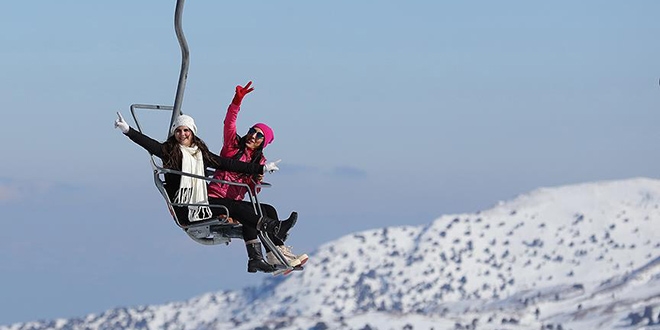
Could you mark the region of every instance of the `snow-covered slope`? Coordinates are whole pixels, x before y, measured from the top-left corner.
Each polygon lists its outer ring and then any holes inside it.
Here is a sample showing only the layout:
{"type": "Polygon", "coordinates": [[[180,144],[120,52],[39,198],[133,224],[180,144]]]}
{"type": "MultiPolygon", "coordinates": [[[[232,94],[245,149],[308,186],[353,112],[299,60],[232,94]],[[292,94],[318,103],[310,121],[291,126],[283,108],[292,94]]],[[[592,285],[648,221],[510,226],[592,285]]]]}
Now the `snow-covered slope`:
{"type": "Polygon", "coordinates": [[[305,271],[267,280],[260,286],[237,291],[210,293],[182,302],[153,306],[116,309],[78,319],[33,322],[2,327],[0,329],[346,329],[645,329],[658,328],[660,308],[660,232],[656,230],[660,217],[660,180],[638,179],[592,183],[536,190],[482,212],[443,216],[423,227],[392,227],[359,232],[322,245],[311,257],[305,271]]]}

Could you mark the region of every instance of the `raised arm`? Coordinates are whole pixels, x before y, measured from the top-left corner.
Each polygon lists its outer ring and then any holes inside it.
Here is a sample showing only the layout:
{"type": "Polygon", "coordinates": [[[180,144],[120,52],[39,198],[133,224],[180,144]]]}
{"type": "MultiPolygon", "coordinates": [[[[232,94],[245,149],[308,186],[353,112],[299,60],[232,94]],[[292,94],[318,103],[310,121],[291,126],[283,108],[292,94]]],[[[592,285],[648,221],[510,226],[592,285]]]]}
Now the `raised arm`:
{"type": "Polygon", "coordinates": [[[118,128],[127,136],[134,142],[139,145],[152,154],[160,158],[162,158],[164,154],[163,151],[163,144],[135,130],[128,125],[121,114],[118,111],[118,119],[115,120],[115,128],[118,128]]]}
{"type": "Polygon", "coordinates": [[[224,122],[223,137],[223,149],[231,148],[235,145],[236,141],[237,131],[236,124],[239,111],[242,100],[246,95],[254,90],[251,86],[252,82],[250,81],[244,86],[236,86],[235,94],[233,99],[227,110],[224,122]]]}
{"type": "Polygon", "coordinates": [[[223,132],[223,151],[228,148],[232,148],[236,144],[237,132],[236,124],[239,111],[240,111],[240,106],[233,103],[231,103],[228,108],[224,121],[223,132]]]}

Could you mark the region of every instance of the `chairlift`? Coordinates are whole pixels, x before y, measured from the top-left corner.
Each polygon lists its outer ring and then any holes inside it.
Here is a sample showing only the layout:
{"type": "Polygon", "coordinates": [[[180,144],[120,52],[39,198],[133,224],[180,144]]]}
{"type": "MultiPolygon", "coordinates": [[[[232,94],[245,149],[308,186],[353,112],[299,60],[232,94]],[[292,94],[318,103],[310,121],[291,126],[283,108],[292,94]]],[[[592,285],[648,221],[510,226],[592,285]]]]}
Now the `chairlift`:
{"type": "MultiPolygon", "coordinates": [[[[272,185],[265,183],[257,184],[254,190],[247,184],[216,179],[212,177],[213,172],[207,169],[206,176],[200,176],[163,167],[159,158],[150,153],[150,162],[152,169],[155,186],[164,199],[168,209],[175,223],[195,242],[205,245],[229,244],[233,238],[242,240],[242,225],[229,221],[231,216],[228,209],[224,205],[188,204],[172,203],[165,188],[164,174],[173,174],[191,177],[204,180],[208,183],[212,182],[243,187],[247,188],[249,198],[257,215],[263,216],[256,191],[260,188],[267,188],[272,185]],[[225,217],[191,222],[184,219],[179,219],[173,207],[187,207],[189,206],[207,206],[213,208],[223,208],[225,212],[225,217]]],[[[171,135],[170,128],[176,118],[182,114],[181,107],[187,78],[189,63],[189,50],[181,25],[184,4],[185,0],[177,0],[176,5],[174,22],[176,35],[182,52],[182,60],[174,105],[132,104],[130,110],[138,131],[144,133],[137,116],[137,110],[171,112],[170,123],[167,127],[167,138],[171,135]]],[[[258,231],[258,236],[261,242],[269,247],[284,267],[273,273],[275,275],[286,274],[294,269],[264,231],[258,231]]]]}

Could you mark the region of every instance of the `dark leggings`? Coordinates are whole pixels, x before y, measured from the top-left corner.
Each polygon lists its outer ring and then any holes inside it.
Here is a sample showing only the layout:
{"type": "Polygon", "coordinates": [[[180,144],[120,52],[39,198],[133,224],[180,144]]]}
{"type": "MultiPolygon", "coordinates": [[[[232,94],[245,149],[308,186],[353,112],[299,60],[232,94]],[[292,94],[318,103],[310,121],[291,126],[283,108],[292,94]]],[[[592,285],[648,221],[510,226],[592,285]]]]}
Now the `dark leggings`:
{"type": "MultiPolygon", "coordinates": [[[[245,242],[257,239],[258,237],[257,224],[259,220],[259,216],[255,213],[253,205],[251,202],[228,199],[209,198],[209,204],[214,205],[224,205],[229,211],[230,217],[239,222],[243,225],[243,238],[245,242]]],[[[275,208],[268,204],[260,204],[262,212],[265,216],[272,219],[279,220],[277,212],[275,208]]],[[[226,214],[224,209],[215,207],[211,209],[214,216],[222,215],[226,214]]],[[[269,237],[276,246],[283,245],[282,241],[274,235],[268,234],[269,237]]],[[[266,245],[266,250],[270,252],[270,249],[266,245]]]]}

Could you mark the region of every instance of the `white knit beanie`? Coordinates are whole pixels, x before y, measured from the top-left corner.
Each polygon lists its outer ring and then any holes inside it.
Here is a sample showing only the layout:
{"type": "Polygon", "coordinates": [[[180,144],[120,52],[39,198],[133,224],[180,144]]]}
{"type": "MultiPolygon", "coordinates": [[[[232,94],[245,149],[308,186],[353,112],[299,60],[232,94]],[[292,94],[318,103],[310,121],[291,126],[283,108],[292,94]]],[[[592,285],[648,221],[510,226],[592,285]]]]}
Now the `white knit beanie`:
{"type": "Polygon", "coordinates": [[[197,128],[195,124],[194,119],[188,115],[182,114],[174,120],[170,132],[172,134],[174,133],[175,129],[181,126],[185,126],[189,128],[193,133],[195,135],[197,135],[197,128]]]}

